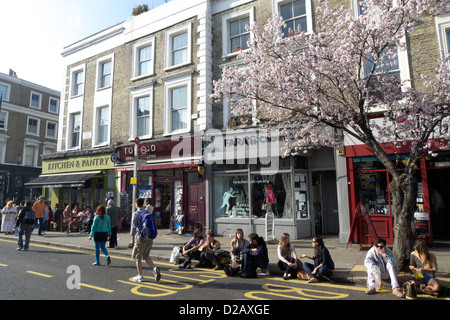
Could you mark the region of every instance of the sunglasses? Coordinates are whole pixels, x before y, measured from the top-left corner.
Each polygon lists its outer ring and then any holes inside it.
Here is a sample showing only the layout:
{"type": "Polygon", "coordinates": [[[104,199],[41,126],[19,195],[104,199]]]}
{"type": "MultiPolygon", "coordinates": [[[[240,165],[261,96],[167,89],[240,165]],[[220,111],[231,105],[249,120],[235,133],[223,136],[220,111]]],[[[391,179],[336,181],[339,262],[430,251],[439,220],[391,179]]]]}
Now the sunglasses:
{"type": "Polygon", "coordinates": [[[377,248],[381,248],[381,249],[385,247],[386,246],[377,246],[377,248]]]}

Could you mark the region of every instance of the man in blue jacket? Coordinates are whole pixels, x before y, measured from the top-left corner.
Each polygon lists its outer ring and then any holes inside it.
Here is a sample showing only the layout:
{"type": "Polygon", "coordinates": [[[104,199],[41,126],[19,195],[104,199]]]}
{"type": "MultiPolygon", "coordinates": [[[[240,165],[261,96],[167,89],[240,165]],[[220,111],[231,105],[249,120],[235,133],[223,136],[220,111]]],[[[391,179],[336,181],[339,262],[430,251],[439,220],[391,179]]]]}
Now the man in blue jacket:
{"type": "Polygon", "coordinates": [[[266,244],[263,238],[259,236],[255,233],[248,234],[249,245],[242,250],[242,252],[244,255],[244,266],[242,274],[241,272],[241,277],[253,278],[257,277],[256,270],[259,267],[262,273],[268,273],[267,269],[269,261],[268,252],[266,244]]]}

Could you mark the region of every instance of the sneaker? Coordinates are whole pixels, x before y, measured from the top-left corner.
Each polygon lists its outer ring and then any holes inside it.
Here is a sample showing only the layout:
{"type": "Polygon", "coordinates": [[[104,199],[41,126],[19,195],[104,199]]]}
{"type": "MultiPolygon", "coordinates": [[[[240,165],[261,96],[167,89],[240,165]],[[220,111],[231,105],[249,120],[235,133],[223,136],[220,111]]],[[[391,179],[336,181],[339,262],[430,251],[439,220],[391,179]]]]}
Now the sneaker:
{"type": "Polygon", "coordinates": [[[155,267],[153,273],[155,277],[155,279],[157,282],[160,281],[161,277],[160,271],[159,267],[155,267]]]}
{"type": "Polygon", "coordinates": [[[375,294],[376,293],[376,289],[374,288],[370,288],[372,289],[367,289],[369,290],[365,291],[365,294],[370,295],[375,294]]]}
{"type": "Polygon", "coordinates": [[[143,277],[142,275],[138,275],[134,277],[133,280],[135,282],[141,282],[143,281],[143,277]]]}
{"type": "Polygon", "coordinates": [[[23,247],[18,247],[16,250],[18,251],[23,250],[23,247]]]}
{"type": "Polygon", "coordinates": [[[107,265],[109,266],[111,264],[111,260],[110,256],[107,256],[107,265]]]}
{"type": "MultiPolygon", "coordinates": [[[[404,298],[405,297],[399,288],[397,287],[398,288],[393,288],[392,291],[392,293],[396,296],[400,298],[404,298]]],[[[415,291],[414,289],[414,293],[415,295],[415,291]]],[[[414,285],[413,286],[414,288],[414,285]]]]}

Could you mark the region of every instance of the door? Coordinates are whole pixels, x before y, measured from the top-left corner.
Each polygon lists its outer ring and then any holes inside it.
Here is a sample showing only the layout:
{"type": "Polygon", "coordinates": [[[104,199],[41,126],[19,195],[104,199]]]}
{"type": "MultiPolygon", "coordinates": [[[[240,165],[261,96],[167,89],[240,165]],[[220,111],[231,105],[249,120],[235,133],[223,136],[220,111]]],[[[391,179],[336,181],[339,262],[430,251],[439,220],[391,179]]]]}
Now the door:
{"type": "Polygon", "coordinates": [[[337,198],[336,175],[334,171],[325,171],[323,172],[314,172],[312,175],[313,201],[315,228],[316,234],[339,234],[339,220],[337,198]]]}
{"type": "Polygon", "coordinates": [[[195,223],[200,222],[205,228],[206,220],[205,210],[204,191],[204,183],[198,183],[194,184],[189,184],[188,191],[188,209],[186,223],[186,227],[188,231],[194,231],[195,227],[195,223]]]}
{"type": "Polygon", "coordinates": [[[172,195],[172,182],[166,182],[160,183],[155,184],[155,208],[154,210],[155,214],[155,218],[158,228],[169,228],[171,215],[172,195]]]}

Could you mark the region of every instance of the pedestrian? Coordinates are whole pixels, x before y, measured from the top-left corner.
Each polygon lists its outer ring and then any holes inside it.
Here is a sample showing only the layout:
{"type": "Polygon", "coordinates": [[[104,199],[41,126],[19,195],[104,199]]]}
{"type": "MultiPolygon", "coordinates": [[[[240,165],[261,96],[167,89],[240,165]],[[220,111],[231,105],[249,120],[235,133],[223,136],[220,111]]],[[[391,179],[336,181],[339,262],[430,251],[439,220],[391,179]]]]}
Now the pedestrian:
{"type": "Polygon", "coordinates": [[[118,244],[117,239],[117,233],[120,222],[120,208],[116,206],[115,207],[114,200],[110,199],[107,204],[107,208],[106,211],[109,216],[111,220],[111,237],[109,243],[109,248],[113,248],[117,247],[118,244]]]}
{"type": "Polygon", "coordinates": [[[145,210],[143,197],[135,200],[135,206],[136,210],[133,214],[131,224],[131,229],[130,233],[131,237],[131,245],[133,246],[132,253],[132,259],[136,261],[136,266],[138,275],[133,278],[133,281],[138,282],[143,282],[142,269],[142,260],[144,260],[152,270],[156,281],[160,280],[161,276],[159,267],[155,266],[150,256],[150,252],[153,244],[153,239],[148,237],[144,234],[144,230],[148,232],[149,225],[144,226],[142,221],[148,219],[150,222],[154,232],[156,232],[156,223],[153,214],[145,210]]]}
{"type": "Polygon", "coordinates": [[[328,250],[325,246],[322,238],[315,236],[312,240],[312,246],[314,250],[314,256],[301,255],[302,258],[306,258],[305,257],[314,261],[314,265],[310,263],[304,262],[303,267],[310,278],[307,283],[311,283],[318,282],[322,278],[331,276],[334,270],[334,263],[328,250]]]}
{"type": "Polygon", "coordinates": [[[55,224],[55,230],[61,231],[62,225],[61,226],[62,221],[63,209],[59,207],[59,204],[55,204],[53,211],[53,221],[55,224]]]}
{"type": "Polygon", "coordinates": [[[368,275],[367,283],[368,289],[365,294],[372,294],[376,293],[376,286],[381,288],[383,280],[391,280],[392,293],[398,297],[403,298],[404,296],[399,287],[397,275],[397,268],[399,264],[393,253],[386,245],[386,240],[382,238],[378,238],[375,242],[375,244],[368,252],[365,258],[364,262],[368,275]]]}
{"type": "Polygon", "coordinates": [[[33,204],[32,209],[35,213],[36,218],[35,222],[33,226],[33,230],[35,228],[36,224],[39,224],[38,231],[38,236],[43,236],[42,232],[43,232],[45,228],[44,224],[45,212],[45,208],[47,207],[44,196],[40,196],[37,201],[33,204]]]}
{"type": "Polygon", "coordinates": [[[437,258],[433,253],[429,252],[426,243],[422,241],[416,241],[414,246],[414,250],[410,256],[410,270],[417,275],[418,279],[415,280],[416,292],[421,293],[432,295],[437,295],[440,289],[440,285],[436,277],[436,273],[438,269],[437,258]],[[421,284],[425,285],[424,289],[421,288],[421,284]]]}
{"type": "Polygon", "coordinates": [[[12,233],[14,230],[15,224],[15,220],[17,216],[17,210],[14,204],[11,200],[7,202],[6,206],[2,209],[1,214],[2,212],[2,217],[1,232],[3,232],[6,234],[12,233]]]}
{"type": "Polygon", "coordinates": [[[290,242],[290,235],[287,233],[283,233],[280,239],[277,249],[278,259],[279,259],[278,264],[279,268],[284,271],[283,279],[286,280],[293,278],[296,278],[297,260],[297,254],[294,247],[290,242]]]}
{"type": "Polygon", "coordinates": [[[107,265],[110,265],[111,261],[110,257],[107,250],[105,246],[108,239],[111,235],[111,224],[110,217],[106,214],[106,210],[104,206],[100,204],[97,208],[94,219],[89,238],[90,241],[94,237],[95,247],[95,254],[96,260],[92,265],[101,265],[99,260],[100,256],[100,249],[106,257],[107,261],[107,265]]]}
{"type": "Polygon", "coordinates": [[[249,245],[242,250],[242,252],[244,255],[244,263],[243,270],[240,275],[241,277],[246,278],[256,278],[257,276],[256,269],[260,268],[262,273],[268,274],[268,269],[267,269],[269,262],[268,252],[266,244],[263,238],[259,236],[255,233],[248,234],[249,245]]]}
{"type": "Polygon", "coordinates": [[[19,234],[18,235],[18,246],[17,250],[23,250],[28,251],[31,235],[35,221],[35,214],[32,208],[32,202],[29,201],[25,203],[25,206],[20,211],[16,223],[15,228],[18,229],[19,234]],[[25,244],[23,244],[23,235],[25,235],[25,244]]]}

